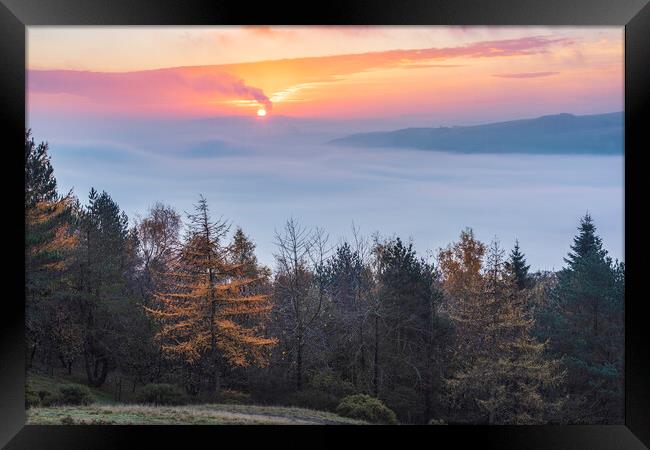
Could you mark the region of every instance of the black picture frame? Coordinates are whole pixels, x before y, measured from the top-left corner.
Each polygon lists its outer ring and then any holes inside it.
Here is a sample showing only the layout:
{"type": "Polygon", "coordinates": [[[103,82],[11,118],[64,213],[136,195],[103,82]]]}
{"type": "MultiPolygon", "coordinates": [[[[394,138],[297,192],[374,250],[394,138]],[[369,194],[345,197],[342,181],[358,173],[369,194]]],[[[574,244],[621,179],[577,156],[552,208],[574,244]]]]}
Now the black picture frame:
{"type": "Polygon", "coordinates": [[[194,445],[200,439],[212,446],[231,445],[252,445],[252,437],[287,446],[338,445],[355,436],[365,446],[381,443],[415,443],[416,437],[428,446],[461,448],[467,445],[504,449],[640,449],[650,447],[650,330],[642,310],[646,298],[640,285],[646,248],[642,236],[644,221],[634,219],[642,210],[645,165],[641,163],[643,152],[650,148],[647,130],[643,121],[650,109],[650,7],[647,0],[408,0],[385,2],[366,0],[291,4],[279,1],[254,3],[218,0],[0,0],[0,119],[8,128],[2,135],[3,159],[7,165],[2,177],[6,182],[5,213],[12,225],[5,234],[5,286],[0,319],[0,444],[12,449],[43,448],[51,449],[165,447],[194,445]],[[626,274],[625,425],[599,426],[525,426],[349,427],[310,427],[54,426],[25,425],[24,390],[24,266],[24,247],[19,236],[24,236],[24,211],[21,160],[18,151],[22,144],[25,122],[25,71],[26,27],[33,25],[204,25],[267,24],[488,25],[612,25],[625,27],[625,246],[626,274]]]}

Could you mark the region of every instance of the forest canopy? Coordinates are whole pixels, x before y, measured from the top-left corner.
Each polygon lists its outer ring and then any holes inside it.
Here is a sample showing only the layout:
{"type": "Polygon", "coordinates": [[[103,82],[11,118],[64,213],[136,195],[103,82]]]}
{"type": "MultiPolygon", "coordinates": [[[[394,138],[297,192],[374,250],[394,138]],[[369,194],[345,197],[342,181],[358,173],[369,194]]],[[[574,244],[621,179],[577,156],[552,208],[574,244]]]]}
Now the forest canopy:
{"type": "Polygon", "coordinates": [[[253,238],[219,217],[201,194],[193,211],[183,217],[170,205],[155,202],[142,218],[131,221],[107,192],[91,189],[85,200],[59,191],[46,143],[36,143],[28,129],[25,133],[26,295],[26,360],[28,373],[82,377],[88,386],[110,390],[120,402],[136,401],[135,390],[152,391],[165,384],[186,402],[215,403],[230,395],[255,404],[292,405],[331,411],[358,411],[382,423],[470,423],[474,424],[623,423],[624,317],[625,264],[610,258],[590,214],[580,217],[573,243],[568,243],[564,267],[556,272],[532,272],[526,261],[525,244],[515,240],[509,250],[496,237],[490,242],[480,242],[471,228],[460,230],[458,239],[426,259],[415,251],[413,243],[398,236],[363,236],[354,228],[351,240],[332,243],[324,229],[307,227],[292,217],[276,233],[275,268],[265,267],[258,262],[253,238]]]}

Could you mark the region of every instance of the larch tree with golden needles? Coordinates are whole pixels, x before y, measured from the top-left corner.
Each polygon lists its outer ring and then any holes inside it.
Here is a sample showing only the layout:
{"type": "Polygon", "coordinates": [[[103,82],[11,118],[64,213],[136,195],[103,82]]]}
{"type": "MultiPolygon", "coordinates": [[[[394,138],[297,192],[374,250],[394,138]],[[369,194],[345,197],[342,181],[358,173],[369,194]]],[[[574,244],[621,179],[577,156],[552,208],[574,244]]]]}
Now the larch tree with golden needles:
{"type": "Polygon", "coordinates": [[[25,249],[27,356],[28,368],[32,363],[37,351],[41,350],[50,369],[52,357],[57,357],[69,368],[73,358],[77,355],[80,349],[80,339],[78,331],[71,323],[68,305],[71,295],[70,280],[67,276],[72,262],[73,251],[77,242],[71,222],[71,212],[73,201],[72,193],[60,198],[56,189],[57,185],[48,153],[48,144],[43,142],[37,145],[31,135],[31,130],[25,130],[25,249]]]}
{"type": "Polygon", "coordinates": [[[452,409],[459,411],[458,420],[476,423],[501,424],[536,424],[557,421],[561,403],[557,394],[564,377],[558,362],[547,355],[547,343],[538,341],[531,335],[534,321],[526,305],[530,293],[517,287],[515,278],[506,266],[505,253],[495,238],[488,249],[467,230],[461,234],[461,240],[440,253],[439,257],[443,275],[443,285],[452,302],[449,312],[457,331],[453,372],[446,383],[452,409]],[[461,288],[455,283],[462,277],[465,287],[461,288]],[[483,263],[484,254],[487,260],[483,263]]]}
{"type": "Polygon", "coordinates": [[[189,223],[186,237],[177,252],[169,270],[161,278],[161,285],[155,295],[159,308],[145,308],[161,325],[157,337],[161,340],[163,349],[167,354],[181,358],[192,368],[207,366],[210,392],[215,393],[219,387],[219,362],[224,361],[232,366],[266,365],[269,349],[276,343],[275,339],[263,336],[263,331],[257,327],[242,325],[243,320],[248,317],[267,313],[272,307],[268,294],[245,294],[244,288],[258,282],[257,278],[244,276],[246,265],[232,261],[230,247],[222,243],[228,231],[228,225],[221,220],[214,222],[210,219],[207,201],[201,196],[193,214],[188,214],[189,223]]]}

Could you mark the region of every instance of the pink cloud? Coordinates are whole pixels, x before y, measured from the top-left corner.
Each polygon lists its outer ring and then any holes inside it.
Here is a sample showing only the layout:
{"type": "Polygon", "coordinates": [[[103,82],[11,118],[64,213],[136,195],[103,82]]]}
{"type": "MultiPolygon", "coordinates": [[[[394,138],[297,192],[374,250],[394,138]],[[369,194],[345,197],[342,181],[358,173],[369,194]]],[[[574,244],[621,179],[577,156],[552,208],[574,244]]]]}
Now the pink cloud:
{"type": "Polygon", "coordinates": [[[527,72],[525,73],[513,73],[493,74],[494,77],[505,78],[509,78],[522,79],[531,78],[546,77],[556,75],[561,72],[527,72]]]}
{"type": "MultiPolygon", "coordinates": [[[[125,114],[151,113],[176,114],[215,114],[239,111],[229,100],[247,100],[269,109],[273,106],[269,98],[261,88],[248,84],[245,80],[256,79],[259,84],[267,83],[265,74],[276,83],[272,88],[265,84],[265,88],[275,91],[306,83],[335,81],[347,75],[380,68],[436,66],[433,62],[456,58],[491,58],[544,53],[554,45],[570,45],[570,39],[541,36],[531,36],[515,39],[485,41],[454,47],[397,50],[256,62],[226,65],[183,67],[154,70],[116,73],[62,70],[29,70],[27,80],[30,108],[42,106],[55,109],[59,100],[61,109],[75,109],[81,112],[89,110],[125,114]]],[[[513,78],[529,78],[535,76],[547,76],[549,73],[495,75],[513,78]]],[[[259,28],[261,32],[276,31],[272,29],[259,28]]]]}
{"type": "Polygon", "coordinates": [[[123,104],[125,108],[142,106],[171,105],[175,103],[200,102],[212,99],[225,98],[253,100],[270,110],[272,103],[261,89],[248,85],[241,79],[227,73],[212,72],[208,73],[197,73],[179,68],[148,71],[113,73],[61,70],[30,70],[28,74],[28,89],[30,93],[65,94],[82,97],[88,100],[109,105],[123,104]]]}

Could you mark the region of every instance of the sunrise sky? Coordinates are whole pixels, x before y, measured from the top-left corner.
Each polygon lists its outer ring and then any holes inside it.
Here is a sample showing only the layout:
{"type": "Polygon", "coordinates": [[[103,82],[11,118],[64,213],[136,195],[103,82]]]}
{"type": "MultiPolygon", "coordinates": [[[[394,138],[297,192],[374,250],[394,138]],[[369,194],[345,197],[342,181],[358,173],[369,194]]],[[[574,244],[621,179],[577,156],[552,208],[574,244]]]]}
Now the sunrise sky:
{"type": "Polygon", "coordinates": [[[224,115],[255,115],[260,108],[274,114],[301,117],[365,118],[404,115],[427,115],[465,122],[497,117],[522,116],[561,111],[588,113],[622,110],[623,56],[623,28],[449,27],[222,27],[200,28],[29,27],[28,38],[28,98],[31,111],[86,115],[193,117],[224,115]]]}
{"type": "Polygon", "coordinates": [[[326,142],[357,132],[477,124],[563,113],[581,115],[623,111],[624,28],[569,27],[28,27],[27,122],[36,140],[48,141],[60,193],[72,189],[83,203],[90,188],[107,191],[132,219],[143,215],[156,200],[172,205],[183,215],[203,193],[216,217],[224,217],[253,236],[262,262],[273,267],[274,233],[290,217],[331,232],[332,242],[349,237],[353,222],[367,236],[374,232],[413,239],[420,254],[449,244],[464,227],[473,227],[480,239],[488,242],[497,235],[508,248],[518,238],[534,269],[561,268],[580,217],[589,210],[610,253],[617,258],[623,258],[623,152],[612,155],[576,155],[571,148],[559,149],[559,155],[513,154],[470,155],[408,149],[367,149],[329,146],[326,142]]]}

